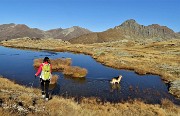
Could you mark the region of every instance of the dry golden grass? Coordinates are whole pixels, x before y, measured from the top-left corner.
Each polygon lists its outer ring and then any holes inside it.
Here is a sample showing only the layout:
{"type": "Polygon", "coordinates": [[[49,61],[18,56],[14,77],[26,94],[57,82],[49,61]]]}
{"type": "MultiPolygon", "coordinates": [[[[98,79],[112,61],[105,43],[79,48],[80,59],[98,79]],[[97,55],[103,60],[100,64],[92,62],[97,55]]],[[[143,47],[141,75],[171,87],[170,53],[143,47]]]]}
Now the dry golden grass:
{"type": "MultiPolygon", "coordinates": [[[[83,68],[76,66],[70,66],[72,62],[71,63],[71,58],[65,58],[67,59],[63,58],[60,58],[56,59],[50,59],[50,63],[52,64],[52,70],[55,71],[62,71],[63,73],[63,74],[72,76],[73,77],[84,77],[86,76],[88,71],[84,68],[83,68]]],[[[43,59],[41,58],[37,59],[35,59],[34,62],[33,66],[36,68],[38,68],[43,61],[43,59]]],[[[55,77],[54,80],[55,78],[54,83],[57,78],[56,77],[58,76],[53,76],[55,77]]]]}
{"type": "Polygon", "coordinates": [[[43,64],[43,59],[41,58],[37,59],[34,59],[34,64],[32,65],[36,68],[38,68],[41,64],[42,62],[43,64]]]}
{"type": "Polygon", "coordinates": [[[58,75],[52,75],[50,82],[50,84],[54,84],[58,82],[57,81],[59,77],[58,75]]]}
{"type": "Polygon", "coordinates": [[[16,112],[14,112],[11,110],[4,109],[0,107],[0,116],[13,116],[11,115],[15,116],[18,116],[18,113],[16,112]]]}
{"type": "Polygon", "coordinates": [[[63,69],[67,66],[70,66],[72,63],[71,58],[60,58],[52,60],[51,61],[53,70],[54,69],[60,70],[58,69],[65,70],[63,69]]]}
{"type": "MultiPolygon", "coordinates": [[[[59,58],[57,59],[50,59],[50,63],[52,64],[52,70],[56,70],[54,71],[59,70],[63,70],[66,66],[70,66],[71,64],[71,58],[59,58]]],[[[43,61],[43,59],[41,58],[37,59],[34,59],[34,64],[32,65],[36,68],[38,68],[41,64],[43,61]]]]}
{"type": "Polygon", "coordinates": [[[85,77],[86,76],[88,71],[84,68],[81,68],[77,66],[70,66],[66,67],[63,71],[64,76],[65,75],[69,75],[73,77],[85,77]]]}
{"type": "MultiPolygon", "coordinates": [[[[70,43],[66,41],[62,41],[61,39],[54,39],[50,38],[44,39],[40,39],[36,40],[28,38],[29,37],[26,37],[22,38],[13,39],[10,41],[7,42],[9,43],[4,43],[5,47],[6,46],[12,47],[12,44],[15,43],[13,46],[17,48],[25,48],[38,49],[42,49],[46,50],[44,49],[50,50],[55,48],[53,47],[58,47],[64,45],[69,45],[70,43]],[[19,44],[19,41],[22,41],[22,43],[20,42],[19,44]],[[36,44],[31,44],[31,43],[35,43],[36,44]],[[47,44],[44,44],[45,43],[47,44]]],[[[3,42],[5,42],[4,40],[3,42]]]]}
{"type": "Polygon", "coordinates": [[[53,98],[47,102],[42,99],[41,98],[40,90],[32,88],[28,88],[23,86],[21,86],[4,78],[0,78],[0,89],[1,87],[0,97],[3,101],[3,104],[5,104],[10,108],[0,107],[0,115],[4,116],[19,115],[50,115],[54,116],[55,115],[65,115],[70,116],[68,115],[81,116],[92,116],[97,115],[114,116],[118,115],[127,116],[138,116],[145,115],[152,116],[156,115],[161,116],[166,116],[170,115],[172,116],[176,116],[180,115],[180,107],[175,105],[170,101],[166,100],[162,100],[162,105],[157,104],[153,105],[149,104],[146,104],[141,101],[136,100],[132,102],[119,103],[115,104],[98,102],[95,98],[84,98],[78,102],[76,102],[73,98],[67,99],[65,99],[59,96],[53,96],[53,98]],[[28,112],[23,111],[19,111],[14,107],[10,107],[14,105],[13,104],[17,105],[18,101],[22,103],[24,109],[28,110],[28,112]],[[33,106],[33,103],[30,103],[30,98],[31,100],[36,99],[36,102],[33,106]]]}
{"type": "Polygon", "coordinates": [[[90,55],[99,62],[103,64],[114,68],[121,69],[134,70],[136,73],[141,74],[153,74],[160,75],[162,79],[166,81],[166,82],[170,82],[175,80],[179,80],[180,74],[180,57],[179,59],[180,51],[180,40],[178,39],[172,39],[164,41],[159,42],[147,41],[142,42],[138,42],[131,40],[122,40],[113,42],[109,42],[90,44],[69,44],[71,43],[66,44],[62,42],[57,43],[57,40],[50,39],[47,41],[52,41],[47,44],[46,44],[45,40],[34,41],[32,40],[23,39],[19,39],[17,40],[3,41],[0,43],[4,46],[17,47],[25,48],[38,49],[43,49],[57,51],[69,51],[78,53],[82,53],[90,55]],[[46,48],[44,47],[40,47],[39,44],[41,44],[41,46],[50,46],[46,48]],[[57,44],[50,44],[51,42],[57,44]]]}

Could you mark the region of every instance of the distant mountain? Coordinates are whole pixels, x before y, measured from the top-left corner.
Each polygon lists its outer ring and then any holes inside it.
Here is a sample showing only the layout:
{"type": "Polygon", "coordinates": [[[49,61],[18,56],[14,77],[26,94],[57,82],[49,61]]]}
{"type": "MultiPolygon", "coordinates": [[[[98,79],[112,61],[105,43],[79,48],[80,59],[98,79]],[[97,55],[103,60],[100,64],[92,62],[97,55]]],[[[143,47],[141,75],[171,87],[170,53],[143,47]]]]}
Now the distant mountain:
{"type": "Polygon", "coordinates": [[[6,24],[0,25],[0,40],[5,40],[17,38],[23,37],[27,37],[34,38],[32,37],[40,38],[44,37],[44,32],[41,30],[34,28],[34,29],[22,24],[18,24],[18,25],[12,23],[10,24],[6,24]]]}
{"type": "Polygon", "coordinates": [[[48,36],[50,36],[56,39],[60,39],[67,40],[77,37],[78,37],[85,34],[92,33],[92,32],[84,28],[79,27],[77,26],[73,26],[73,27],[65,29],[60,28],[58,29],[53,29],[46,32],[50,35],[48,36]]]}
{"type": "Polygon", "coordinates": [[[161,26],[157,24],[153,24],[148,26],[141,25],[136,22],[135,20],[131,19],[126,21],[120,25],[102,32],[92,32],[87,29],[76,26],[70,27],[72,28],[63,29],[61,28],[53,29],[46,31],[41,30],[36,28],[30,28],[27,26],[23,24],[12,24],[14,23],[0,25],[0,40],[5,40],[19,38],[23,37],[38,38],[53,38],[58,39],[67,40],[72,43],[99,43],[104,42],[115,41],[125,39],[141,41],[149,39],[158,40],[165,40],[175,38],[180,38],[180,32],[176,33],[172,30],[165,26],[161,26]]]}
{"type": "Polygon", "coordinates": [[[124,39],[137,40],[145,40],[150,39],[159,40],[163,40],[175,38],[178,38],[178,34],[177,34],[172,30],[165,26],[161,26],[157,24],[153,24],[148,26],[144,26],[137,23],[135,20],[131,19],[129,20],[128,20],[123,23],[122,24],[111,29],[109,29],[103,32],[86,34],[70,40],[68,40],[72,43],[95,43],[104,42],[115,41],[124,39]]]}
{"type": "Polygon", "coordinates": [[[23,24],[17,24],[10,23],[12,24],[6,24],[0,25],[0,40],[6,40],[18,38],[24,37],[37,38],[46,38],[48,37],[58,39],[66,40],[78,37],[79,36],[85,34],[90,33],[92,32],[88,30],[80,27],[75,26],[70,28],[64,29],[61,28],[49,30],[48,31],[44,31],[36,28],[30,28],[27,26],[23,24]]]}

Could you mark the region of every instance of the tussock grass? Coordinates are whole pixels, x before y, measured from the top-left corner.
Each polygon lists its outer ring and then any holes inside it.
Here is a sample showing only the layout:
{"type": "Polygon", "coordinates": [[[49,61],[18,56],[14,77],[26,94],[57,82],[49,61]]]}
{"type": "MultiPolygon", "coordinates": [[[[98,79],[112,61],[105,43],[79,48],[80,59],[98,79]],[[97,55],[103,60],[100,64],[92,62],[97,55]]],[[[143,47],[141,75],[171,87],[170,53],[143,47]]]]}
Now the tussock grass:
{"type": "Polygon", "coordinates": [[[37,40],[29,38],[30,37],[26,37],[22,38],[13,39],[10,41],[3,41],[0,43],[4,43],[3,45],[6,46],[11,47],[15,46],[13,47],[20,48],[25,48],[30,49],[28,48],[35,49],[42,49],[46,50],[55,49],[53,48],[65,45],[69,45],[70,43],[66,41],[64,41],[60,39],[47,38],[45,39],[37,39],[37,40]],[[35,41],[35,44],[32,44],[30,43],[34,43],[35,41]],[[16,43],[13,45],[11,44],[16,43]],[[3,42],[8,42],[6,43],[3,42]],[[19,42],[20,41],[22,42],[19,42]]]}
{"type": "MultiPolygon", "coordinates": [[[[57,59],[50,59],[50,63],[52,64],[52,70],[56,70],[54,71],[59,70],[63,70],[66,66],[70,66],[72,63],[71,58],[59,58],[57,59]]],[[[36,68],[38,68],[41,64],[43,61],[43,59],[41,58],[37,59],[34,59],[34,64],[32,65],[36,68]]]]}
{"type": "Polygon", "coordinates": [[[52,75],[50,82],[50,84],[56,84],[59,77],[58,75],[52,75]]]}
{"type": "MultiPolygon", "coordinates": [[[[36,41],[24,39],[16,39],[18,40],[13,40],[3,41],[0,43],[4,46],[27,48],[36,49],[43,49],[57,51],[69,51],[77,53],[82,53],[90,55],[99,62],[107,66],[113,67],[114,68],[121,69],[134,70],[136,73],[141,74],[153,74],[160,75],[163,80],[167,82],[169,82],[180,79],[180,61],[179,57],[180,53],[180,40],[178,39],[171,39],[159,42],[147,41],[138,42],[131,40],[122,40],[111,42],[88,44],[82,45],[84,44],[66,44],[62,42],[61,43],[61,44],[56,41],[58,40],[54,40],[52,39],[47,41],[52,41],[50,42],[43,42],[46,40],[39,40],[38,42],[36,41]],[[41,44],[41,46],[40,47],[37,43],[41,44]],[[44,46],[48,46],[49,47],[44,47],[44,46]]],[[[176,95],[174,96],[178,96],[180,95],[176,95]]]]}
{"type": "Polygon", "coordinates": [[[65,75],[69,75],[73,77],[85,77],[86,76],[88,71],[84,68],[83,68],[76,66],[68,66],[70,67],[66,67],[63,71],[64,76],[65,75]]]}
{"type": "Polygon", "coordinates": [[[58,115],[65,115],[70,116],[68,115],[79,116],[92,116],[97,115],[114,116],[118,115],[127,116],[134,116],[147,115],[154,116],[152,115],[164,116],[169,115],[176,116],[180,115],[180,107],[175,105],[171,102],[167,100],[162,100],[162,105],[158,104],[153,105],[149,104],[145,104],[144,102],[136,100],[130,102],[118,103],[114,104],[107,102],[108,103],[103,103],[98,100],[95,98],[83,98],[78,102],[77,102],[72,98],[66,99],[60,96],[53,96],[53,98],[47,102],[42,99],[41,98],[41,94],[40,90],[33,88],[28,88],[24,86],[21,86],[12,82],[7,79],[0,77],[0,97],[3,101],[3,105],[0,109],[0,115],[4,116],[4,115],[8,116],[15,115],[53,115],[51,116],[58,115]],[[22,107],[27,110],[27,112],[23,111],[18,111],[17,107],[12,107],[14,103],[15,104],[17,105],[20,101],[23,105],[22,107]],[[35,98],[36,102],[35,105],[30,104],[30,99],[34,100],[35,98]],[[3,106],[6,104],[7,107],[3,106]]]}
{"type": "Polygon", "coordinates": [[[43,61],[43,58],[38,58],[40,59],[34,59],[34,64],[32,65],[36,68],[40,68],[39,67],[43,61]]]}
{"type": "Polygon", "coordinates": [[[16,112],[14,112],[11,110],[4,109],[0,107],[0,116],[13,116],[11,115],[15,116],[18,116],[18,113],[16,112]]]}
{"type": "MultiPolygon", "coordinates": [[[[87,70],[87,69],[76,66],[71,66],[72,63],[71,58],[59,58],[57,59],[50,59],[50,63],[52,64],[52,70],[55,71],[62,71],[64,75],[68,75],[74,77],[84,77],[86,76],[88,71],[87,70]]],[[[43,59],[41,58],[37,59],[34,59],[34,64],[32,65],[36,68],[38,68],[43,61],[43,59]]],[[[54,81],[58,78],[55,78],[58,76],[55,76],[54,81]]]]}
{"type": "Polygon", "coordinates": [[[67,66],[70,66],[72,63],[71,58],[60,58],[52,60],[51,61],[53,69],[60,70],[58,69],[65,70],[63,69],[67,66]]]}
{"type": "Polygon", "coordinates": [[[162,99],[161,102],[161,107],[169,110],[174,110],[175,109],[174,105],[170,100],[166,99],[162,99]]]}

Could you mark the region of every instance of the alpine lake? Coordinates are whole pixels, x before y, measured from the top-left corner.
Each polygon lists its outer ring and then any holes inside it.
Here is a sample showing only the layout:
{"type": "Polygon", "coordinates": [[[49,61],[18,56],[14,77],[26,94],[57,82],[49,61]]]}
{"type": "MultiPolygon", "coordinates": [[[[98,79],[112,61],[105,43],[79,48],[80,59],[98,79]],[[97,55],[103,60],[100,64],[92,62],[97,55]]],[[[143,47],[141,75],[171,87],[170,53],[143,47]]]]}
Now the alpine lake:
{"type": "Polygon", "coordinates": [[[137,99],[144,101],[145,103],[149,103],[153,104],[160,103],[162,99],[168,99],[176,104],[180,105],[180,100],[177,99],[168,92],[168,85],[161,80],[160,76],[148,74],[149,75],[139,75],[132,71],[124,70],[120,70],[105,66],[100,63],[96,62],[91,56],[82,54],[77,54],[66,52],[55,52],[39,50],[39,51],[10,48],[0,46],[0,75],[13,81],[21,85],[24,85],[30,87],[40,88],[40,84],[39,79],[34,77],[34,74],[37,72],[33,66],[33,60],[39,58],[43,58],[46,56],[51,59],[62,58],[72,58],[72,66],[77,66],[88,69],[88,74],[83,78],[75,78],[63,75],[62,72],[55,72],[51,73],[59,75],[58,83],[54,85],[50,85],[50,92],[52,96],[57,95],[62,96],[66,98],[73,97],[79,100],[84,97],[89,98],[94,97],[103,102],[109,102],[114,103],[132,100],[137,99]],[[110,84],[110,80],[114,77],[117,77],[118,75],[122,75],[122,78],[120,84],[116,84],[114,85],[110,84]]]}

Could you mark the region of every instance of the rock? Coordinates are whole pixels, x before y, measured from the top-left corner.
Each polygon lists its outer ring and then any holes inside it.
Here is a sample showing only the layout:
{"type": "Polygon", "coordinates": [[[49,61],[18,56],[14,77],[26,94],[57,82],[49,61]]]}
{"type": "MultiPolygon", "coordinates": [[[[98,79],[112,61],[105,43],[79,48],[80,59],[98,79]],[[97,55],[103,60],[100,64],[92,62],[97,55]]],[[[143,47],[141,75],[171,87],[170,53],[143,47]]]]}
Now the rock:
{"type": "Polygon", "coordinates": [[[172,81],[170,84],[169,92],[175,96],[179,98],[180,98],[180,80],[174,80],[176,81],[172,81]]]}

